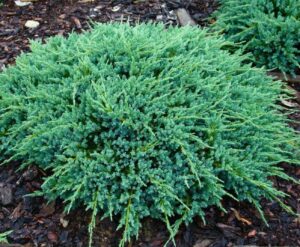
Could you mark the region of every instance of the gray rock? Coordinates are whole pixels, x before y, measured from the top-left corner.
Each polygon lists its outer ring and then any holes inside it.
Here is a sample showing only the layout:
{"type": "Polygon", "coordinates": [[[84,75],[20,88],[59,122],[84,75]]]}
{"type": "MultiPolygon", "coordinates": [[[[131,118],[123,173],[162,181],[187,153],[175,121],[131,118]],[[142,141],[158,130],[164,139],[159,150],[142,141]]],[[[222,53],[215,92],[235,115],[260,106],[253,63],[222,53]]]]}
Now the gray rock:
{"type": "Polygon", "coordinates": [[[13,190],[11,185],[9,184],[0,183],[0,204],[5,205],[3,206],[11,204],[13,200],[13,190]]]}
{"type": "Polygon", "coordinates": [[[180,25],[183,26],[192,25],[190,26],[195,26],[196,24],[196,23],[192,18],[186,9],[180,8],[175,11],[180,25]]]}

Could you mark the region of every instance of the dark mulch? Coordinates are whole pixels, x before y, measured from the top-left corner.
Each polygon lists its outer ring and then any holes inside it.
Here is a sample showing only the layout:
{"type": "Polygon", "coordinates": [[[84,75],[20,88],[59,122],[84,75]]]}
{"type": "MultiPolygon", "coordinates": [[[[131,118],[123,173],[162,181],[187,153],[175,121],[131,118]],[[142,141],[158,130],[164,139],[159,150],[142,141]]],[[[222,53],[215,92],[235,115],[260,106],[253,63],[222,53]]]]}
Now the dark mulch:
{"type": "Polygon", "coordinates": [[[83,3],[73,0],[46,0],[48,1],[39,0],[33,4],[25,7],[17,7],[13,0],[4,0],[4,6],[0,7],[0,68],[4,65],[9,64],[14,62],[16,56],[23,51],[28,51],[29,47],[29,39],[44,39],[47,37],[55,35],[66,35],[72,31],[80,32],[88,28],[91,21],[101,22],[120,21],[140,22],[153,21],[161,21],[167,24],[177,24],[176,16],[173,10],[182,7],[186,7],[198,23],[202,25],[206,25],[206,19],[214,9],[216,5],[214,0],[201,0],[189,1],[171,0],[167,1],[159,0],[138,0],[133,1],[129,0],[114,0],[94,1],[90,3],[83,3]],[[40,26],[35,29],[27,29],[24,25],[27,20],[34,20],[39,22],[40,26]]]}
{"type": "MultiPolygon", "coordinates": [[[[165,1],[161,0],[135,1],[126,0],[104,1],[95,1],[88,3],[80,3],[76,1],[61,1],[57,0],[39,1],[29,6],[23,7],[16,7],[13,0],[4,1],[4,6],[0,7],[0,68],[14,62],[17,55],[24,51],[28,51],[29,39],[44,38],[55,35],[66,35],[72,31],[81,32],[89,27],[89,20],[102,22],[117,21],[161,21],[167,24],[179,24],[174,11],[179,8],[186,8],[197,23],[203,26],[207,24],[206,18],[217,6],[215,0],[173,0],[165,1]],[[37,20],[41,25],[35,29],[29,29],[23,26],[27,20],[37,20]]],[[[27,247],[36,246],[82,247],[87,245],[88,236],[87,227],[90,220],[90,213],[80,208],[69,215],[63,214],[63,203],[58,200],[54,203],[47,204],[46,200],[41,197],[28,197],[27,195],[39,189],[46,174],[37,168],[33,166],[24,171],[15,172],[19,166],[17,162],[0,168],[0,199],[4,195],[6,205],[0,205],[0,232],[12,229],[13,233],[9,234],[9,242],[27,247]]],[[[224,206],[228,211],[227,215],[214,208],[208,208],[207,213],[207,225],[203,224],[200,219],[196,219],[190,226],[181,228],[176,238],[177,246],[192,247],[249,245],[268,246],[300,246],[300,218],[288,214],[279,207],[278,203],[262,201],[264,211],[270,226],[268,227],[263,224],[257,211],[250,205],[246,203],[237,203],[230,200],[224,200],[224,206]]],[[[143,223],[143,227],[139,239],[132,242],[130,246],[158,247],[162,246],[168,238],[168,233],[163,223],[157,220],[146,219],[143,223]]],[[[117,246],[120,238],[120,232],[116,232],[117,223],[104,220],[97,223],[94,238],[94,246],[117,246]]],[[[274,184],[280,189],[288,193],[290,197],[283,200],[296,212],[300,213],[300,186],[274,178],[274,184]]],[[[298,179],[300,178],[300,168],[285,164],[283,166],[288,174],[298,179]]],[[[292,115],[294,119],[300,120],[300,113],[292,115]]],[[[291,85],[300,93],[300,85],[291,85]]],[[[295,123],[294,127],[300,131],[300,125],[295,123]]]]}
{"type": "MultiPolygon", "coordinates": [[[[20,244],[25,247],[41,246],[48,247],[54,246],[61,247],[79,247],[87,246],[88,237],[87,226],[90,220],[90,213],[80,208],[67,215],[63,211],[63,203],[59,200],[49,204],[43,197],[33,197],[25,196],[40,188],[45,173],[33,165],[24,171],[16,172],[19,164],[13,163],[2,168],[0,174],[0,192],[3,185],[12,188],[12,200],[8,205],[0,206],[0,232],[11,229],[15,230],[9,236],[10,242],[20,244]]],[[[215,208],[208,208],[206,216],[207,222],[205,226],[200,219],[196,219],[193,223],[187,227],[183,226],[176,237],[177,247],[201,247],[212,246],[216,247],[242,245],[271,246],[300,246],[300,219],[284,212],[276,202],[262,201],[264,211],[269,223],[269,228],[263,224],[257,211],[250,205],[246,203],[237,203],[230,200],[224,200],[224,206],[228,211],[228,215],[215,208]]],[[[138,240],[132,242],[131,246],[160,247],[167,241],[169,233],[163,223],[157,220],[147,219],[143,221],[143,227],[138,240]]],[[[94,235],[94,246],[117,246],[121,233],[116,231],[117,223],[107,219],[97,223],[94,235]]],[[[293,208],[296,212],[300,213],[300,186],[274,179],[275,186],[291,195],[285,202],[293,208]]],[[[300,168],[294,168],[289,165],[283,165],[288,173],[300,179],[300,168]]]]}

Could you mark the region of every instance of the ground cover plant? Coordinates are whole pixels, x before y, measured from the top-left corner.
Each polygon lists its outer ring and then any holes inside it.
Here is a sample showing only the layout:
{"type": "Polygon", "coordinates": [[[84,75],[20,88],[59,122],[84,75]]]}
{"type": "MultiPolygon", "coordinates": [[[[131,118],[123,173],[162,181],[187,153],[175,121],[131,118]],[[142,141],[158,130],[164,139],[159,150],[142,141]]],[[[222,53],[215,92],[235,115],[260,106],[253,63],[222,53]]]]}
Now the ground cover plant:
{"type": "Polygon", "coordinates": [[[220,9],[213,14],[217,21],[213,26],[214,30],[224,33],[227,39],[236,43],[239,47],[243,47],[246,52],[252,53],[253,57],[253,62],[258,66],[264,66],[270,69],[277,69],[283,72],[294,74],[296,69],[299,68],[300,58],[300,2],[295,0],[220,0],[220,9]]]}
{"type": "Polygon", "coordinates": [[[13,231],[9,231],[1,233],[0,234],[0,244],[3,243],[8,243],[7,238],[7,236],[13,231]]]}
{"type": "Polygon", "coordinates": [[[292,211],[280,201],[285,194],[275,189],[268,177],[275,176],[292,180],[276,165],[281,162],[299,163],[299,139],[288,126],[286,118],[276,100],[290,97],[280,82],[274,82],[262,70],[243,64],[246,57],[238,54],[230,54],[223,48],[229,44],[222,38],[210,35],[204,30],[193,27],[171,27],[167,29],[161,24],[142,24],[131,27],[126,24],[98,24],[91,31],[80,35],[72,33],[68,38],[52,37],[45,45],[36,41],[31,44],[32,52],[19,56],[15,65],[4,70],[0,75],[0,151],[5,159],[3,163],[18,159],[23,161],[23,167],[33,163],[49,172],[49,177],[45,180],[40,193],[52,201],[59,197],[65,200],[67,212],[82,205],[93,212],[89,228],[91,235],[97,217],[118,217],[123,234],[120,246],[124,245],[133,236],[137,236],[141,226],[141,220],[146,217],[162,219],[166,223],[172,240],[181,223],[190,223],[195,216],[200,216],[205,222],[205,209],[213,204],[223,210],[222,199],[226,196],[251,202],[261,212],[259,201],[262,197],[276,201],[287,210],[292,211]],[[176,221],[169,220],[175,215],[176,221]]]}

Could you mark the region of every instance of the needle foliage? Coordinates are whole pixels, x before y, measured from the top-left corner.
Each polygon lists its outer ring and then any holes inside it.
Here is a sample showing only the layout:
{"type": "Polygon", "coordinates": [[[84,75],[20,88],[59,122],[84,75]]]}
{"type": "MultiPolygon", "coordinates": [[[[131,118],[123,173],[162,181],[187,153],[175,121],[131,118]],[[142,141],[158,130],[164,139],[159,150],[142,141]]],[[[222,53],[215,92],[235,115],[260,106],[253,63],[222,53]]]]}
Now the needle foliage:
{"type": "Polygon", "coordinates": [[[42,193],[52,201],[59,197],[65,200],[66,212],[82,205],[93,212],[89,230],[92,235],[96,217],[119,217],[119,228],[123,229],[122,247],[133,236],[137,236],[141,226],[141,220],[146,217],[162,219],[168,227],[172,240],[181,223],[188,223],[196,216],[200,216],[205,222],[205,209],[213,204],[222,209],[222,199],[228,195],[237,199],[250,201],[260,210],[259,201],[262,197],[279,202],[282,206],[289,210],[280,200],[285,194],[275,189],[268,177],[273,176],[291,179],[276,165],[280,162],[296,162],[299,145],[296,135],[288,126],[286,119],[276,101],[280,98],[290,97],[283,91],[281,82],[275,82],[262,71],[243,64],[245,57],[238,54],[230,54],[223,48],[227,42],[195,27],[171,27],[167,29],[162,25],[142,24],[132,27],[126,24],[98,24],[91,31],[80,35],[72,33],[68,38],[52,37],[45,45],[34,41],[31,46],[32,51],[19,57],[15,65],[4,70],[0,75],[0,145],[3,156],[23,160],[25,165],[34,163],[51,172],[42,185],[42,193]],[[178,219],[174,222],[168,219],[174,216],[178,219]]]}
{"type": "Polygon", "coordinates": [[[296,68],[299,68],[300,60],[300,1],[296,0],[220,0],[220,9],[213,15],[217,20],[213,27],[213,29],[224,33],[227,39],[234,42],[244,49],[245,52],[250,52],[253,56],[254,63],[258,66],[264,66],[270,69],[277,69],[283,72],[294,74],[296,68]]]}
{"type": "Polygon", "coordinates": [[[6,231],[8,232],[4,232],[0,233],[0,244],[3,244],[8,243],[7,236],[11,233],[13,232],[11,231],[6,231]]]}

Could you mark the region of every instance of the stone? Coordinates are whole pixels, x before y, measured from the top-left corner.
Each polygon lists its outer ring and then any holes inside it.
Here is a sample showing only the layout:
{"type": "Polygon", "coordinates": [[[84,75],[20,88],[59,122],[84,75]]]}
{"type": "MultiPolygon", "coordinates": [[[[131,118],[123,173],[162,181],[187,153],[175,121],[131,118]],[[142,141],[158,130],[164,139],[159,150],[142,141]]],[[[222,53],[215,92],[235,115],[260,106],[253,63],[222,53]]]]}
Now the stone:
{"type": "Polygon", "coordinates": [[[203,240],[198,240],[193,247],[207,247],[211,245],[213,241],[209,239],[205,239],[203,240]]]}
{"type": "Polygon", "coordinates": [[[16,0],[15,3],[17,6],[22,7],[27,6],[33,3],[29,2],[31,1],[25,2],[19,0],[16,0]]]}
{"type": "Polygon", "coordinates": [[[191,17],[187,10],[182,8],[180,8],[176,10],[176,15],[178,19],[179,23],[181,26],[185,26],[189,25],[194,26],[196,25],[196,23],[191,17]]]}
{"type": "Polygon", "coordinates": [[[32,29],[36,28],[41,24],[37,21],[31,20],[28,20],[27,22],[26,20],[25,27],[32,29]]]}
{"type": "Polygon", "coordinates": [[[0,204],[4,205],[5,206],[11,204],[13,200],[13,190],[11,185],[9,184],[0,183],[0,204]]]}

